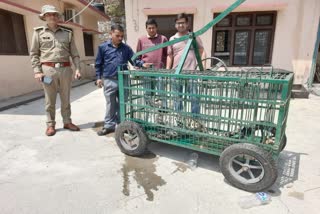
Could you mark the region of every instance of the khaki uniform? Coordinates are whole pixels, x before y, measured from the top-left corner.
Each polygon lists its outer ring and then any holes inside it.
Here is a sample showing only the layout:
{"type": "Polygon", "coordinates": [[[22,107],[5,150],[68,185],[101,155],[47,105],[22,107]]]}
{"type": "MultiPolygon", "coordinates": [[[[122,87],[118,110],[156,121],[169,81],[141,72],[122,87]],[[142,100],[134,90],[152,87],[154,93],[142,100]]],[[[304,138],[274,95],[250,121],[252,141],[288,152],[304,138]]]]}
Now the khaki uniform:
{"type": "Polygon", "coordinates": [[[61,102],[61,115],[62,115],[64,124],[71,123],[70,93],[73,72],[70,66],[61,66],[63,62],[69,62],[71,57],[76,69],[80,69],[80,59],[74,40],[72,31],[59,26],[55,32],[52,31],[46,26],[36,28],[33,35],[31,48],[30,52],[32,65],[34,73],[42,73],[46,76],[50,76],[52,80],[51,84],[42,83],[44,89],[46,106],[47,120],[47,126],[55,126],[55,107],[57,94],[59,91],[61,102]],[[44,64],[50,62],[51,62],[51,66],[46,65],[44,64]]]}

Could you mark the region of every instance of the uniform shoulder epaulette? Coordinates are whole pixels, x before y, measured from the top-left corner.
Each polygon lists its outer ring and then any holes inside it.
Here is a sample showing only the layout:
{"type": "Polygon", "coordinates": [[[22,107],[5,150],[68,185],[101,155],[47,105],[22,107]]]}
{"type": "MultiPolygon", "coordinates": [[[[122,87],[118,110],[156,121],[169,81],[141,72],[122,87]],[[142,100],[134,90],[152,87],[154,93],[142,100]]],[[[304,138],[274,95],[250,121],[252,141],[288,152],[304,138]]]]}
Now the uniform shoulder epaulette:
{"type": "Polygon", "coordinates": [[[63,27],[60,26],[61,29],[70,33],[72,33],[74,32],[70,29],[63,27]]]}
{"type": "Polygon", "coordinates": [[[64,31],[68,32],[69,34],[68,33],[69,37],[69,42],[71,42],[73,34],[73,30],[62,26],[59,26],[61,30],[62,29],[64,31]]]}
{"type": "Polygon", "coordinates": [[[44,29],[44,26],[39,26],[41,27],[35,27],[34,29],[35,31],[44,29]]]}

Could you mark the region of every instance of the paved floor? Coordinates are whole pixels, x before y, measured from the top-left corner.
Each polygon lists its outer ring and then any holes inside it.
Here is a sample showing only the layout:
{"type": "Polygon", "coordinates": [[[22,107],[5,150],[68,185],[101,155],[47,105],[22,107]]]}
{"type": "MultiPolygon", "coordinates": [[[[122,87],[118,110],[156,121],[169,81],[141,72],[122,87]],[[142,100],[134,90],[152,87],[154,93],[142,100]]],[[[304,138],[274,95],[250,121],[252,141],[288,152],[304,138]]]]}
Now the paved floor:
{"type": "MultiPolygon", "coordinates": [[[[37,91],[31,92],[23,95],[6,99],[0,99],[0,111],[6,110],[11,108],[15,107],[37,100],[41,98],[44,98],[44,92],[43,90],[39,90],[37,91]]],[[[93,81],[89,79],[84,79],[82,80],[76,80],[72,82],[72,88],[80,86],[88,83],[93,81]]]]}
{"type": "Polygon", "coordinates": [[[238,204],[239,198],[251,194],[230,186],[225,180],[219,169],[218,157],[199,153],[199,166],[196,170],[192,171],[186,167],[185,163],[191,151],[186,149],[155,143],[150,145],[150,153],[143,158],[134,158],[123,155],[119,150],[111,134],[106,137],[98,137],[95,132],[104,115],[104,99],[101,89],[97,89],[91,83],[72,89],[72,109],[74,122],[82,128],[81,132],[75,133],[63,130],[59,112],[57,123],[59,130],[55,136],[49,138],[44,135],[45,123],[43,104],[43,99],[15,108],[0,112],[0,214],[25,214],[78,213],[196,213],[278,213],[318,213],[320,208],[320,148],[319,144],[320,134],[320,98],[313,96],[307,100],[292,100],[287,129],[288,144],[285,150],[281,155],[279,161],[279,177],[275,185],[271,188],[272,202],[268,205],[256,207],[246,210],[241,209],[238,204]]]}

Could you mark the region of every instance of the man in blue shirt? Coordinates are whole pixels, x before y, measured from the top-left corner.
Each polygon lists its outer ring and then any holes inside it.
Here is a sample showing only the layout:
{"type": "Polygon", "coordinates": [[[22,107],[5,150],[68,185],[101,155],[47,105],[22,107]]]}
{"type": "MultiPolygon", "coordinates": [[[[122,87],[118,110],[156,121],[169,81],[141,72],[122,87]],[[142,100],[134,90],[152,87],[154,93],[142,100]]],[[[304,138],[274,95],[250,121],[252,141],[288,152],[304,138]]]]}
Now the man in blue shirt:
{"type": "MultiPolygon", "coordinates": [[[[120,65],[124,70],[128,69],[127,64],[128,62],[134,54],[133,50],[127,45],[122,42],[124,35],[124,29],[119,25],[113,25],[111,28],[111,39],[103,43],[99,47],[95,65],[96,71],[96,76],[97,80],[96,83],[99,88],[104,87],[104,94],[106,101],[106,111],[103,128],[97,133],[100,137],[109,133],[114,132],[116,124],[120,123],[119,122],[119,101],[118,80],[117,67],[120,65]]],[[[145,63],[140,60],[135,60],[135,66],[142,67],[149,67],[151,63],[145,63]]]]}

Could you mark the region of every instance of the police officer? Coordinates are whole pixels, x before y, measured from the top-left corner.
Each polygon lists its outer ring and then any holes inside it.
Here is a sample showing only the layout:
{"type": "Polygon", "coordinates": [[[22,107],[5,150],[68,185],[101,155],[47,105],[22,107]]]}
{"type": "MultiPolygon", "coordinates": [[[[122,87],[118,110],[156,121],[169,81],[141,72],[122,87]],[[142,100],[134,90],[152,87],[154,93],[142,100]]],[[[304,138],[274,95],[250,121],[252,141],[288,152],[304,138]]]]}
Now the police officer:
{"type": "Polygon", "coordinates": [[[79,127],[73,124],[71,119],[70,93],[73,71],[72,73],[71,64],[69,58],[71,57],[76,70],[75,74],[75,78],[78,79],[81,77],[80,70],[80,58],[74,41],[73,32],[58,25],[58,22],[61,15],[59,11],[52,5],[44,5],[42,8],[42,12],[39,16],[40,19],[47,22],[45,26],[35,28],[34,31],[30,53],[33,70],[35,79],[42,83],[45,94],[45,106],[47,117],[47,124],[46,135],[51,136],[55,135],[55,107],[57,94],[59,91],[61,102],[61,113],[63,120],[64,128],[73,131],[80,131],[79,127]]]}

